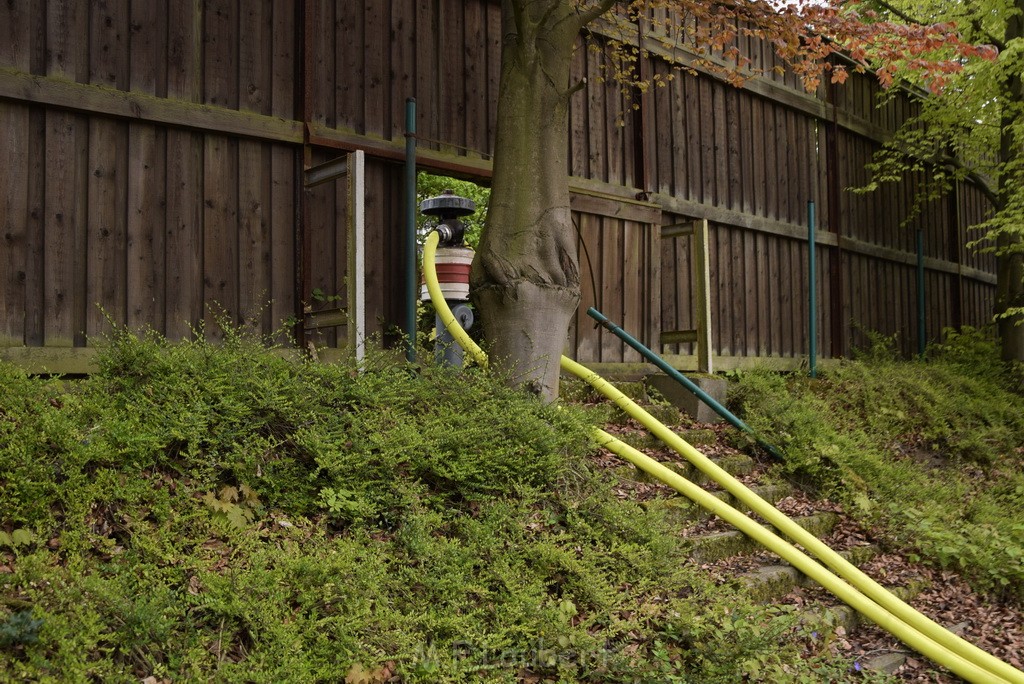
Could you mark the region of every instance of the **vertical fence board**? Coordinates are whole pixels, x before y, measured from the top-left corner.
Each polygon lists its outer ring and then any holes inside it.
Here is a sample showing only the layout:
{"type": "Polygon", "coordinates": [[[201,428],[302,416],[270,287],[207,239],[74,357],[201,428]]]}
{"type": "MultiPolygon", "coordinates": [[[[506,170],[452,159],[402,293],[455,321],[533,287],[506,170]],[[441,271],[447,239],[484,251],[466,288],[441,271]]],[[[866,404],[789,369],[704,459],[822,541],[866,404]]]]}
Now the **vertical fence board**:
{"type": "Polygon", "coordinates": [[[165,310],[166,274],[165,249],[166,215],[166,131],[150,125],[133,123],[129,127],[129,138],[126,237],[127,241],[126,302],[126,322],[132,328],[151,327],[160,332],[166,331],[165,310]]]}
{"type": "Polygon", "coordinates": [[[14,173],[0,187],[0,227],[3,237],[3,248],[0,262],[0,346],[17,346],[25,343],[27,295],[26,284],[28,265],[28,232],[27,228],[29,193],[28,181],[30,118],[29,108],[20,104],[0,102],[0,158],[12,169],[23,170],[27,173],[14,173]]]}

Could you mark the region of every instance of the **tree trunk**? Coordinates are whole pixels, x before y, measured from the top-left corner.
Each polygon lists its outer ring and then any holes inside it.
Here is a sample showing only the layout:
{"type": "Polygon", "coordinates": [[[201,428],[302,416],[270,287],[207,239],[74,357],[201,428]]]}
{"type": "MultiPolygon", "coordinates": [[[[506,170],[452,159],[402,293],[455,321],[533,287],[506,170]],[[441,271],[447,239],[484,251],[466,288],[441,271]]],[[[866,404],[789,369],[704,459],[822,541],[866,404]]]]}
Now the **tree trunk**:
{"type": "Polygon", "coordinates": [[[487,221],[472,268],[472,300],[479,310],[492,364],[511,372],[514,383],[526,385],[547,402],[557,398],[560,358],[565,346],[568,328],[580,298],[576,234],[571,221],[567,167],[569,78],[573,44],[580,27],[578,12],[569,0],[503,0],[503,42],[492,187],[487,221]]]}

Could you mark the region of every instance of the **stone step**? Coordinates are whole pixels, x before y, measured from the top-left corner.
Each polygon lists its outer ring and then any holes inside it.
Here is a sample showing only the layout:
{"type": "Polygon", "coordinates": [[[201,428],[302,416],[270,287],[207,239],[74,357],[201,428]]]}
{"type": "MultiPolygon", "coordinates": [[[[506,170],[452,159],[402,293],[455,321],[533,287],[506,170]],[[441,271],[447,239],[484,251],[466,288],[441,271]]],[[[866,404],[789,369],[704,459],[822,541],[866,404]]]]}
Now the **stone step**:
{"type": "MultiPolygon", "coordinates": [[[[713,462],[728,473],[737,477],[749,474],[757,466],[753,459],[746,455],[737,453],[710,458],[713,462]]],[[[688,462],[661,462],[664,466],[696,484],[702,486],[710,482],[710,478],[688,462]]],[[[640,482],[651,483],[657,481],[654,477],[634,466],[628,465],[615,469],[616,475],[622,478],[640,482]]]]}
{"type": "MultiPolygon", "coordinates": [[[[811,624],[834,628],[841,626],[849,633],[861,624],[865,624],[867,619],[851,607],[842,604],[823,606],[806,611],[806,623],[811,624]]],[[[903,587],[886,587],[889,591],[904,602],[908,602],[924,590],[927,586],[926,582],[913,582],[903,587]]]]}
{"type": "MultiPolygon", "coordinates": [[[[788,593],[797,587],[815,584],[803,573],[787,563],[781,563],[774,565],[766,565],[737,576],[737,579],[756,600],[767,603],[788,593]]],[[[878,554],[879,550],[875,545],[856,547],[840,552],[840,555],[853,564],[859,566],[866,562],[878,554]]]]}
{"type": "MultiPolygon", "coordinates": [[[[880,672],[886,674],[894,674],[907,660],[912,654],[907,651],[895,651],[893,652],[880,654],[862,661],[862,665],[865,669],[880,672]]],[[[965,621],[947,628],[953,633],[962,636],[969,624],[965,621]]]]}
{"type": "MultiPolygon", "coordinates": [[[[650,501],[645,504],[649,509],[659,509],[663,510],[669,522],[681,528],[703,520],[712,515],[709,511],[683,497],[679,496],[671,498],[660,498],[650,501]]],[[[766,501],[773,504],[794,493],[794,488],[787,484],[763,484],[750,487],[752,491],[766,501]]],[[[709,494],[743,512],[749,511],[749,507],[736,500],[732,494],[723,490],[715,490],[709,494]]]]}
{"type": "MultiPolygon", "coordinates": [[[[615,437],[639,450],[650,449],[661,449],[665,445],[659,438],[644,430],[622,432],[615,437]]],[[[704,428],[685,429],[673,430],[677,435],[694,447],[699,450],[707,446],[715,445],[718,441],[718,434],[713,430],[704,428]]],[[[666,411],[676,411],[670,407],[648,407],[662,409],[666,411]]]]}
{"type": "MultiPolygon", "coordinates": [[[[764,547],[737,530],[735,530],[692,537],[688,540],[692,545],[690,556],[695,562],[704,563],[738,555],[755,553],[764,547]]],[[[830,532],[838,520],[838,515],[830,512],[822,512],[811,515],[793,518],[796,523],[815,536],[822,537],[830,532]]],[[[773,529],[766,525],[766,529],[773,529]]]]}

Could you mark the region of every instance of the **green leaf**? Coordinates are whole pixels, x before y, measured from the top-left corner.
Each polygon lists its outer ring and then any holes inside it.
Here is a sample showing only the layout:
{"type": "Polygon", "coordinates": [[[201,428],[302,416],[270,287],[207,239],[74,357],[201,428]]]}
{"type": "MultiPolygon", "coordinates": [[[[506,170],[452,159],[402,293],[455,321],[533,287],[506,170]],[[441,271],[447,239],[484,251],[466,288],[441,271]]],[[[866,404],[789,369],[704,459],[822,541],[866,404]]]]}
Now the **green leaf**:
{"type": "Polygon", "coordinates": [[[32,544],[34,540],[34,534],[30,531],[24,528],[15,530],[10,534],[12,546],[26,546],[32,544]]]}

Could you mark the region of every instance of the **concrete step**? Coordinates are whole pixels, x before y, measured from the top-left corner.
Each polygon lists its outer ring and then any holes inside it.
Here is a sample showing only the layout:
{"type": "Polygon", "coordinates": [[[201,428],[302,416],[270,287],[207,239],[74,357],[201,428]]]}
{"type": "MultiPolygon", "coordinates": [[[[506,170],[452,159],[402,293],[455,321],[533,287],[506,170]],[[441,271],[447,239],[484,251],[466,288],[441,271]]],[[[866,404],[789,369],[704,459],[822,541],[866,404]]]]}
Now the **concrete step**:
{"type": "MultiPolygon", "coordinates": [[[[756,542],[739,531],[728,531],[697,536],[688,539],[692,546],[690,556],[695,562],[704,563],[744,554],[755,553],[763,548],[756,542]]],[[[838,515],[830,512],[822,512],[808,516],[804,516],[793,519],[796,523],[815,536],[822,537],[830,532],[838,520],[838,515]]],[[[766,525],[766,529],[773,529],[766,525]]]]}

